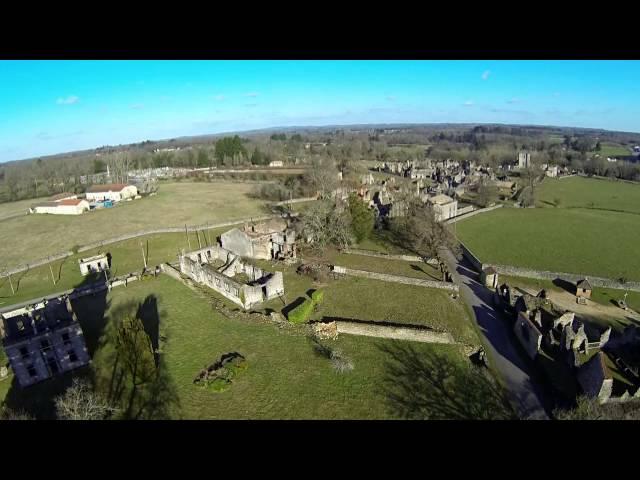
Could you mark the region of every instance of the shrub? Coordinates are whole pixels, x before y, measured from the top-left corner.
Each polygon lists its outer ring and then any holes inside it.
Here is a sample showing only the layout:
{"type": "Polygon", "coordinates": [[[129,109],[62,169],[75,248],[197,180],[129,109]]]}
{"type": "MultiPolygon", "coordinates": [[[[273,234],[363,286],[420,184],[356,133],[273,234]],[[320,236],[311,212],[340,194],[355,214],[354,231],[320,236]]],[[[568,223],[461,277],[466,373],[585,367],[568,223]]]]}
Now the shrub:
{"type": "Polygon", "coordinates": [[[321,290],[316,290],[311,294],[311,298],[314,304],[320,304],[322,301],[324,296],[324,292],[321,290]]]}
{"type": "Polygon", "coordinates": [[[71,251],[73,254],[77,254],[79,250],[80,246],[76,244],[72,246],[71,251]]]}
{"type": "Polygon", "coordinates": [[[338,350],[333,350],[330,355],[330,359],[333,367],[337,373],[344,373],[353,370],[354,368],[353,362],[340,351],[338,350]]]}
{"type": "Polygon", "coordinates": [[[314,303],[311,299],[306,299],[303,303],[291,310],[288,314],[288,318],[290,322],[298,324],[307,322],[309,318],[313,311],[314,303]]]}

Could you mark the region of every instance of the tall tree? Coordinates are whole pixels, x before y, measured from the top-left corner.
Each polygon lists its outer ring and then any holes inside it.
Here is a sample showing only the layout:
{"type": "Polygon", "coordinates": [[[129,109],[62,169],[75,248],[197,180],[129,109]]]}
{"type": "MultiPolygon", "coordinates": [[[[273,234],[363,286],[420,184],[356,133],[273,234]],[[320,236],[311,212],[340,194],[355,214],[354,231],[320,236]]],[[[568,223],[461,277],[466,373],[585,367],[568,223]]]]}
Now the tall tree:
{"type": "Polygon", "coordinates": [[[356,194],[353,193],[349,195],[348,202],[351,219],[352,231],[357,242],[360,242],[369,237],[373,229],[375,221],[375,216],[373,212],[356,194]]]}

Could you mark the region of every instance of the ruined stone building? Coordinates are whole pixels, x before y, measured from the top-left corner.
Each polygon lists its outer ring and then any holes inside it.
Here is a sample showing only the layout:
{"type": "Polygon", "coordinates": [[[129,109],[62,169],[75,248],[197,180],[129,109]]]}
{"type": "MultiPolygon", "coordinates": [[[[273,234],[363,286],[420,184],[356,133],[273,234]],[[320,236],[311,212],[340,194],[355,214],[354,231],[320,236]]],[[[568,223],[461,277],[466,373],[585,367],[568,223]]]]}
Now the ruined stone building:
{"type": "Polygon", "coordinates": [[[179,258],[181,272],[198,283],[207,286],[245,309],[280,296],[284,294],[283,272],[267,272],[258,267],[242,261],[239,255],[217,245],[206,247],[186,253],[182,253],[179,258]]]}
{"type": "Polygon", "coordinates": [[[78,261],[81,274],[84,276],[88,275],[90,273],[101,272],[109,269],[109,263],[108,258],[106,254],[99,254],[90,257],[84,258],[79,259],[78,261]]]}
{"type": "Polygon", "coordinates": [[[526,152],[519,152],[518,157],[518,167],[522,169],[527,168],[529,168],[531,164],[530,157],[530,153],[526,152]]]}
{"type": "Polygon", "coordinates": [[[278,218],[255,224],[247,224],[241,228],[234,228],[224,233],[219,237],[222,248],[242,257],[267,260],[276,259],[296,259],[295,230],[289,227],[285,219],[278,218]]]}
{"type": "Polygon", "coordinates": [[[443,194],[428,197],[427,202],[433,205],[436,221],[443,221],[457,216],[457,208],[458,202],[452,198],[443,194]]]}
{"type": "Polygon", "coordinates": [[[85,343],[83,333],[68,297],[64,296],[56,299],[45,301],[0,314],[2,322],[2,343],[16,378],[21,386],[25,387],[88,364],[90,359],[85,343]]]}

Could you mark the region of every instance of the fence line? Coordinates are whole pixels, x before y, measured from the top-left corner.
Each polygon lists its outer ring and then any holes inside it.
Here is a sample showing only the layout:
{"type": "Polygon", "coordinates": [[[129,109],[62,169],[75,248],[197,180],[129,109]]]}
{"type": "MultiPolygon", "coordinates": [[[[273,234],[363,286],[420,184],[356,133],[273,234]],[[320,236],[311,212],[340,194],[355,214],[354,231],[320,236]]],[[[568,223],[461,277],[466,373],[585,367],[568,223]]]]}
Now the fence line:
{"type": "MultiPolygon", "coordinates": [[[[148,235],[167,233],[184,233],[186,227],[164,227],[166,228],[150,229],[129,234],[125,234],[105,240],[91,243],[78,248],[78,252],[82,252],[119,242],[148,235]]],[[[36,268],[45,265],[54,261],[60,260],[74,255],[73,251],[67,251],[44,258],[39,260],[6,270],[0,274],[0,278],[4,278],[8,276],[26,271],[32,268],[36,268]]],[[[213,224],[197,225],[186,228],[187,232],[192,232],[213,229],[241,224],[250,221],[262,221],[282,216],[279,214],[272,214],[263,216],[246,218],[213,224]]],[[[296,216],[296,213],[292,213],[291,216],[296,216]]]]}
{"type": "Polygon", "coordinates": [[[408,277],[384,274],[353,269],[335,265],[333,268],[333,273],[358,277],[367,278],[389,282],[433,288],[448,290],[457,292],[459,289],[458,284],[438,281],[424,280],[408,277]]]}

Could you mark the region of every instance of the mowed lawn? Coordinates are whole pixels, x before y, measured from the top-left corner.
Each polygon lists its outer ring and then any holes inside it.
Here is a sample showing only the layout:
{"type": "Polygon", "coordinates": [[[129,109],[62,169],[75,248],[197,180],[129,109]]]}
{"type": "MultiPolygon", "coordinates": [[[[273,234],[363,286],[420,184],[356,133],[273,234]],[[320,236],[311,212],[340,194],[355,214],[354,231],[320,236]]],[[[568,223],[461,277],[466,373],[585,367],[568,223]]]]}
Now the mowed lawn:
{"type": "Polygon", "coordinates": [[[264,201],[251,198],[249,194],[255,186],[241,183],[184,183],[162,184],[157,195],[120,204],[113,208],[89,212],[78,216],[54,215],[30,215],[9,219],[2,222],[0,230],[0,268],[7,268],[70,250],[75,245],[83,245],[129,233],[155,228],[210,224],[268,214],[264,201]]]}
{"type": "Polygon", "coordinates": [[[564,179],[558,179],[546,178],[536,190],[537,206],[553,208],[552,204],[555,199],[560,199],[559,208],[585,208],[600,209],[640,214],[640,184],[604,179],[577,177],[572,177],[564,179]]]}
{"type": "Polygon", "coordinates": [[[630,280],[640,280],[640,257],[637,253],[640,234],[640,216],[634,214],[582,209],[545,208],[527,209],[502,208],[485,214],[478,215],[457,224],[457,232],[460,239],[484,262],[560,272],[581,274],[613,278],[625,277],[630,280]]]}
{"type": "Polygon", "coordinates": [[[537,209],[518,209],[504,208],[470,218],[457,224],[458,237],[484,262],[613,278],[625,277],[631,280],[640,280],[640,259],[636,242],[640,235],[640,185],[625,182],[578,177],[573,177],[561,180],[546,178],[536,190],[537,209]],[[551,206],[555,198],[560,200],[559,208],[551,206]]]}
{"type": "MultiPolygon", "coordinates": [[[[225,318],[211,308],[208,302],[178,282],[164,275],[154,280],[115,289],[109,294],[106,313],[107,325],[101,329],[90,323],[102,324],[102,314],[96,311],[94,319],[82,314],[83,329],[87,337],[108,330],[112,314],[119,306],[129,302],[157,305],[160,334],[167,339],[162,344],[161,365],[164,381],[162,396],[168,400],[164,406],[172,419],[375,419],[394,418],[397,414],[384,386],[395,381],[389,372],[389,349],[396,352],[401,362],[409,347],[422,358],[438,358],[437,365],[447,362],[454,367],[455,375],[469,373],[472,368],[456,346],[434,345],[341,335],[337,340],[323,343],[339,350],[355,365],[352,371],[340,374],[333,369],[331,361],[317,353],[302,328],[282,329],[271,323],[256,323],[225,318]],[[230,352],[238,352],[246,358],[249,368],[235,379],[228,390],[220,393],[194,386],[193,381],[200,370],[230,352]]],[[[103,343],[94,354],[92,367],[100,376],[111,371],[108,350],[114,346],[103,343]]],[[[8,394],[14,404],[40,391],[54,390],[45,386],[8,394]]],[[[415,391],[416,398],[439,397],[439,392],[415,391]]],[[[417,377],[421,373],[408,371],[412,361],[407,357],[405,375],[417,377]]],[[[93,346],[99,342],[88,338],[93,346]]]]}

